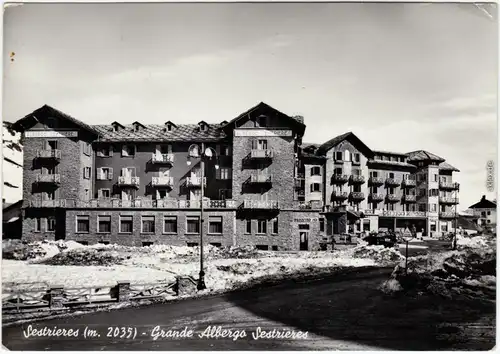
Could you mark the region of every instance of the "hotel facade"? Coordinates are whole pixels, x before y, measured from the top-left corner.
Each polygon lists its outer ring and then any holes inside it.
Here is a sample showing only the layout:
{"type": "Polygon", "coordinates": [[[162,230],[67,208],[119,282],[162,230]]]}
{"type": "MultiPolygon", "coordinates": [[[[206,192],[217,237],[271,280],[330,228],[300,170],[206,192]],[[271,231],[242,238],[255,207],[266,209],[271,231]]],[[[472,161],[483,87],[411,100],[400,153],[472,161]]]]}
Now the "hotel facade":
{"type": "Polygon", "coordinates": [[[322,144],[303,144],[302,139],[306,128],[303,117],[286,115],[264,103],[259,104],[229,121],[188,124],[172,121],[154,125],[137,122],[127,125],[116,122],[106,125],[89,125],[49,106],[43,106],[16,122],[13,127],[21,133],[24,146],[22,236],[26,240],[60,239],[73,240],[86,244],[113,243],[134,246],[164,244],[196,246],[200,241],[200,227],[204,227],[204,242],[218,246],[252,245],[265,250],[323,250],[337,235],[387,229],[399,230],[412,226],[427,235],[435,236],[452,231],[452,222],[456,216],[459,186],[454,180],[453,172],[460,172],[439,156],[423,150],[405,153],[372,150],[351,132],[340,135],[322,144]],[[211,147],[217,156],[206,162],[202,176],[199,157],[188,156],[188,150],[195,145],[202,151],[211,147]],[[200,222],[201,202],[204,207],[204,222],[200,222]],[[201,195],[201,183],[204,187],[203,199],[201,195]]]}

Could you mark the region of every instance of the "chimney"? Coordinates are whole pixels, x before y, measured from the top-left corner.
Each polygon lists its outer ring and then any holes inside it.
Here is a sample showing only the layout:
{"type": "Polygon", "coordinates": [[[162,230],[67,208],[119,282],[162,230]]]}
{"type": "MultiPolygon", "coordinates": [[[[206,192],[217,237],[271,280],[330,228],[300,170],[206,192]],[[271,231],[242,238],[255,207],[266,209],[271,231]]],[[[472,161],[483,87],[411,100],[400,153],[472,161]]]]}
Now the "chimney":
{"type": "Polygon", "coordinates": [[[300,115],[295,116],[293,118],[297,121],[303,124],[304,122],[304,117],[300,115]]]}
{"type": "Polygon", "coordinates": [[[484,201],[486,198],[484,194],[481,199],[481,201],[484,201]]]}

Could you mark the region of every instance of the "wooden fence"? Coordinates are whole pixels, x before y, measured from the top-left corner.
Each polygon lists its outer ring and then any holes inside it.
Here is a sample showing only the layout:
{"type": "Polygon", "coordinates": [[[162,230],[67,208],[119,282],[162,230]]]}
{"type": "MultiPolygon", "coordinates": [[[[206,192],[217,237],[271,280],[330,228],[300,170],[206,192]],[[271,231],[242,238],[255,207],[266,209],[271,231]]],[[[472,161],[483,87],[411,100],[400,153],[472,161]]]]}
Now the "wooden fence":
{"type": "Polygon", "coordinates": [[[188,294],[194,292],[196,288],[196,281],[191,277],[177,277],[175,281],[171,282],[147,283],[130,284],[129,282],[119,282],[114,286],[97,286],[77,288],[66,288],[62,286],[50,286],[46,283],[9,283],[3,284],[2,295],[2,313],[5,314],[16,312],[26,312],[36,310],[44,310],[68,308],[74,306],[116,303],[120,302],[146,300],[158,299],[188,294]]]}

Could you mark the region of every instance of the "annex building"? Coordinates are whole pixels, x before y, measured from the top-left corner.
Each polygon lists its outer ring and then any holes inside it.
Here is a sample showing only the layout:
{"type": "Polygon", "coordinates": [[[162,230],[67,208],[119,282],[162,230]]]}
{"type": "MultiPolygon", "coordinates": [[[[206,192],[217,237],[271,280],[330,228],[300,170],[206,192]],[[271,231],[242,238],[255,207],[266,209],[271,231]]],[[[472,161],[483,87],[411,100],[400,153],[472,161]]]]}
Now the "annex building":
{"type": "Polygon", "coordinates": [[[451,231],[458,199],[459,184],[454,181],[453,173],[459,171],[441,157],[426,151],[392,152],[373,150],[351,132],[337,136],[322,144],[306,144],[302,140],[306,127],[302,116],[291,117],[264,103],[260,103],[229,121],[192,124],[170,121],[160,124],[135,123],[127,125],[116,122],[106,125],[90,125],[46,105],[29,114],[15,123],[14,128],[21,133],[24,146],[23,182],[22,236],[26,240],[63,239],[92,244],[97,242],[139,246],[153,244],[198,245],[201,224],[204,228],[206,242],[215,245],[256,245],[259,249],[280,250],[319,250],[335,235],[382,229],[400,229],[412,225],[425,234],[434,236],[451,231]],[[188,148],[196,143],[203,152],[206,147],[211,147],[217,156],[206,164],[202,176],[199,158],[188,157],[188,148]],[[203,201],[205,210],[204,223],[200,223],[200,205],[203,201]],[[201,183],[206,191],[201,198],[201,183]]]}

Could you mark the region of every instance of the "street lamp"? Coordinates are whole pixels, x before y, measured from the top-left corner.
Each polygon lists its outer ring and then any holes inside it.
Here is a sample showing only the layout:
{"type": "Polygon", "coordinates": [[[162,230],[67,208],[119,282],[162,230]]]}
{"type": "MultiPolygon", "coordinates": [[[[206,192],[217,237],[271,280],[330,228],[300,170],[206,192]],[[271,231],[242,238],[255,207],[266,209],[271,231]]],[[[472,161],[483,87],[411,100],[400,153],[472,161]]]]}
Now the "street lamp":
{"type": "MultiPolygon", "coordinates": [[[[217,155],[215,150],[209,147],[204,149],[203,142],[201,148],[202,152],[200,154],[200,149],[198,145],[194,144],[189,147],[188,151],[187,166],[191,165],[191,158],[200,158],[201,180],[201,192],[200,211],[201,209],[200,218],[200,266],[199,277],[197,287],[198,290],[203,290],[207,288],[204,281],[204,255],[203,248],[204,218],[204,205],[203,201],[204,195],[205,162],[214,159],[217,155]]],[[[219,169],[219,166],[216,162],[215,169],[219,169]]]]}

